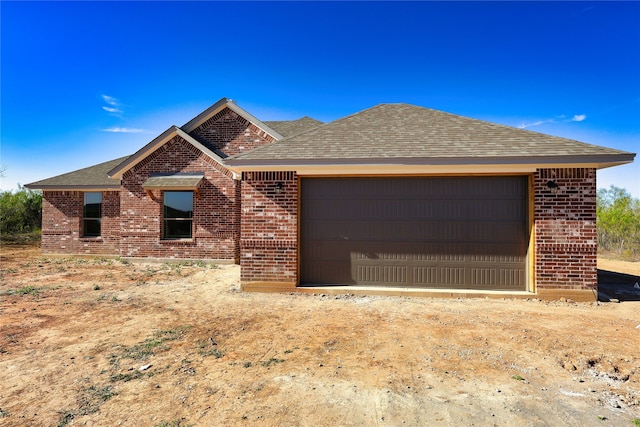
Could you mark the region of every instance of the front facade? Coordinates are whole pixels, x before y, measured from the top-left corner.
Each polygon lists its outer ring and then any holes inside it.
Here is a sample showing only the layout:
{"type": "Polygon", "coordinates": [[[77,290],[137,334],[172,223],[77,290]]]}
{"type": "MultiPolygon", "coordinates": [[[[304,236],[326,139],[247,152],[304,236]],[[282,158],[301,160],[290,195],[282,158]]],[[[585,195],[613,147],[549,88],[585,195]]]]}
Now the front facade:
{"type": "Polygon", "coordinates": [[[27,185],[43,191],[42,250],[46,253],[115,255],[141,259],[211,259],[240,263],[242,289],[265,291],[405,293],[416,295],[511,295],[592,299],[597,286],[596,193],[596,169],[632,162],[634,154],[466,118],[407,104],[383,104],[327,124],[308,118],[284,122],[262,122],[224,98],[182,127],[173,126],[133,155],[27,185]]]}

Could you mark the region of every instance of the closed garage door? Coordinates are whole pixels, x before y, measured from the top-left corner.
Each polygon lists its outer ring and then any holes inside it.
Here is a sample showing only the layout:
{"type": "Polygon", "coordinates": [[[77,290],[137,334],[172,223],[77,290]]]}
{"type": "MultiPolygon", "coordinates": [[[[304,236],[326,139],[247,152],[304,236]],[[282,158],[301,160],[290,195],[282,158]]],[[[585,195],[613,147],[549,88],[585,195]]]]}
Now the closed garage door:
{"type": "Polygon", "coordinates": [[[526,257],[528,241],[527,212],[527,177],[502,177],[308,178],[301,181],[301,284],[372,285],[435,288],[511,290],[526,290],[526,257]]]}

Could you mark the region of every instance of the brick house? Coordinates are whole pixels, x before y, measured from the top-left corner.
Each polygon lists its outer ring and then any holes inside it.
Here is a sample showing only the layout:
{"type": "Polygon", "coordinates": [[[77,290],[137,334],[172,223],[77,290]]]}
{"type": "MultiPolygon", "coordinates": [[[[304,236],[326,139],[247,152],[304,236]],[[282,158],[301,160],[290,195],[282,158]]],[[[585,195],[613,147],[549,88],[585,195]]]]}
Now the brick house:
{"type": "Polygon", "coordinates": [[[418,295],[454,295],[567,297],[590,300],[597,285],[596,194],[596,169],[633,162],[635,154],[404,104],[382,104],[327,124],[307,117],[293,121],[262,122],[225,97],[180,128],[174,125],[132,155],[26,185],[43,191],[42,251],[51,254],[99,254],[141,259],[212,259],[240,263],[242,289],[268,291],[395,293],[418,295]]]}

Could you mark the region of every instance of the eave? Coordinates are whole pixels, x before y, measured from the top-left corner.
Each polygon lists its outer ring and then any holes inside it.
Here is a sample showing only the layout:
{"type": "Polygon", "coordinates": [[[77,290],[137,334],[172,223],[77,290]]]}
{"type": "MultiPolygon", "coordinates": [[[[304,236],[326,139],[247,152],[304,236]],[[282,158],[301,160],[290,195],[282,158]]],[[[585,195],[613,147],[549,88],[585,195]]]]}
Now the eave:
{"type": "Polygon", "coordinates": [[[34,190],[49,191],[72,191],[91,192],[114,191],[120,191],[120,183],[108,186],[104,185],[103,186],[89,185],[39,185],[35,186],[31,184],[24,185],[24,187],[30,189],[34,190]]]}
{"type": "Polygon", "coordinates": [[[515,157],[431,158],[390,158],[368,159],[339,159],[255,160],[227,159],[226,164],[229,169],[238,174],[254,171],[294,171],[299,175],[402,175],[425,174],[480,174],[503,173],[534,173],[537,169],[550,168],[592,168],[599,169],[631,163],[636,155],[632,153],[610,155],[515,157]]]}

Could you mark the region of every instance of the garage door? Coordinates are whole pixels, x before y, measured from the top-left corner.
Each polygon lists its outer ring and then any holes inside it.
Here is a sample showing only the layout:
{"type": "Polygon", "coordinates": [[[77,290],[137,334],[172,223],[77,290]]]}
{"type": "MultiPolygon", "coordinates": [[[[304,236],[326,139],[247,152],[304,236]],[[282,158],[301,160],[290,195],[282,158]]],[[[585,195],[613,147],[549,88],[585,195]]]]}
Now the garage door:
{"type": "Polygon", "coordinates": [[[526,290],[526,256],[528,243],[527,210],[527,177],[502,177],[314,178],[302,179],[301,186],[301,284],[372,285],[408,287],[508,290],[526,290]]]}

